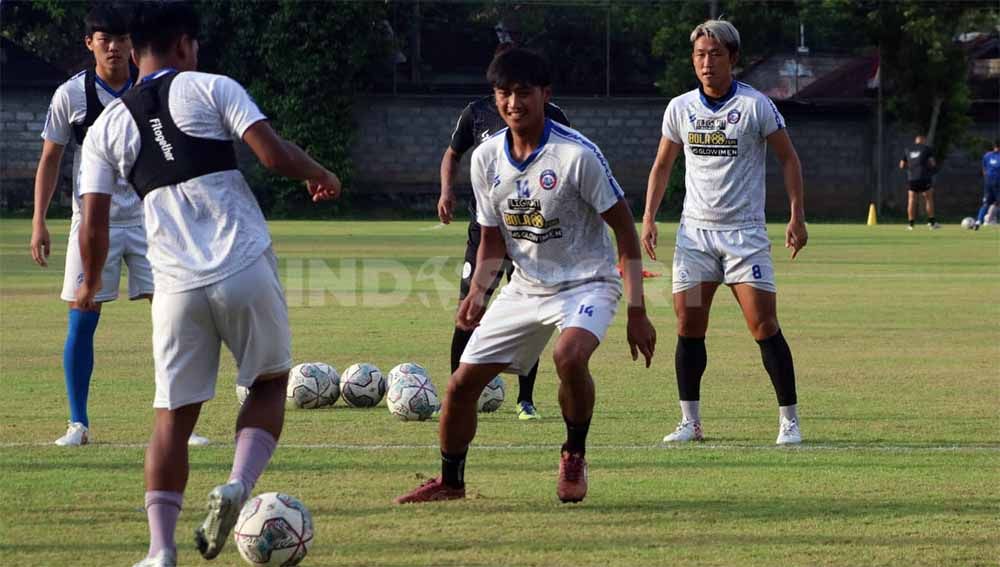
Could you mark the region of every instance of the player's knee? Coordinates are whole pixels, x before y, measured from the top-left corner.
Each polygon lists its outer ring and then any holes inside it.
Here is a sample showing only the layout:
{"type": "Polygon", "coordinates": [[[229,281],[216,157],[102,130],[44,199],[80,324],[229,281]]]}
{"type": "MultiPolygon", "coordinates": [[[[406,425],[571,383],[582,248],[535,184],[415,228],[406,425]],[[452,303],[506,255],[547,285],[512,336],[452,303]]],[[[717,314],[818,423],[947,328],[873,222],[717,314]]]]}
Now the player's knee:
{"type": "Polygon", "coordinates": [[[589,354],[582,348],[570,343],[560,343],[556,347],[553,353],[553,359],[559,376],[561,380],[570,379],[574,377],[585,375],[587,371],[589,359],[589,354]]]}
{"type": "Polygon", "coordinates": [[[451,378],[446,389],[446,398],[460,403],[477,400],[482,389],[473,382],[468,375],[457,372],[451,378]]]}
{"type": "Polygon", "coordinates": [[[707,328],[707,317],[700,314],[695,315],[685,311],[682,311],[677,314],[677,332],[678,336],[698,337],[705,335],[707,328]]]}
{"type": "Polygon", "coordinates": [[[779,325],[776,318],[767,318],[748,322],[748,327],[755,340],[763,340],[775,335],[779,329],[779,325]]]}

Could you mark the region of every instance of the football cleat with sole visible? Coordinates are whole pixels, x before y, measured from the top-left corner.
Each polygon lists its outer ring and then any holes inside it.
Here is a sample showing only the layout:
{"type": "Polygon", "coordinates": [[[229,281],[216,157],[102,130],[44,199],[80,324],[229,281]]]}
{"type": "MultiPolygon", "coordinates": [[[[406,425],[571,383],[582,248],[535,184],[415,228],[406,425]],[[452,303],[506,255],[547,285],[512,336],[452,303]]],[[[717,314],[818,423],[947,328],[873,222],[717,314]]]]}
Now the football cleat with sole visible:
{"type": "Polygon", "coordinates": [[[663,443],[675,443],[695,441],[703,441],[703,433],[700,421],[682,420],[678,425],[674,431],[663,438],[663,443]]]}
{"type": "Polygon", "coordinates": [[[463,499],[465,498],[465,487],[457,488],[446,486],[440,478],[432,478],[410,492],[394,499],[394,504],[402,504],[419,503],[463,499]]]}
{"type": "Polygon", "coordinates": [[[539,420],[542,418],[532,403],[526,401],[518,402],[517,409],[517,413],[518,419],[523,421],[534,420],[539,420]]]}
{"type": "Polygon", "coordinates": [[[80,422],[70,422],[65,435],[57,439],[53,444],[60,446],[81,446],[89,443],[89,428],[80,422]]]}
{"type": "Polygon", "coordinates": [[[202,525],[195,530],[195,541],[197,549],[205,559],[213,559],[221,552],[227,539],[237,520],[244,500],[244,488],[242,483],[238,481],[232,481],[226,484],[217,486],[208,494],[208,514],[202,525]]]}
{"type": "Polygon", "coordinates": [[[799,428],[798,422],[796,418],[790,420],[783,417],[781,417],[779,431],[776,441],[777,445],[799,444],[802,440],[801,434],[799,428]]]}
{"type": "Polygon", "coordinates": [[[560,501],[567,503],[581,502],[587,494],[588,484],[588,468],[587,463],[583,455],[573,453],[563,450],[561,454],[557,484],[557,495],[560,501]]]}

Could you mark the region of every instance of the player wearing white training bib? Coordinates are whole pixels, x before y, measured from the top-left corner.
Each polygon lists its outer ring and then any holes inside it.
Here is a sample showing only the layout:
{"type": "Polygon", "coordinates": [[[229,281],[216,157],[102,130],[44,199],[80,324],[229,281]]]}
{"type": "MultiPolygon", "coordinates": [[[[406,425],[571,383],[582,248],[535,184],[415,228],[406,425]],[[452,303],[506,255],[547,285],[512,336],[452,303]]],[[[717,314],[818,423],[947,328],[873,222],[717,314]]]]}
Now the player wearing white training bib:
{"type": "Polygon", "coordinates": [[[648,368],[655,345],[655,331],[646,316],[642,295],[641,254],[634,224],[623,194],[599,148],[576,131],[545,118],[544,108],[551,94],[548,63],[538,54],[523,49],[512,49],[495,56],[486,75],[493,86],[497,110],[508,127],[478,147],[473,154],[471,176],[482,233],[470,290],[458,309],[457,327],[474,332],[451,379],[442,407],[439,431],[442,475],[395,499],[401,504],[465,498],[464,463],[477,426],[476,403],[486,384],[499,372],[523,373],[535,363],[555,329],[560,331],[553,355],[560,382],[559,400],[568,435],[561,451],[556,493],[562,502],[580,502],[588,492],[585,443],[594,407],[594,385],[588,362],[605,336],[623,290],[615,265],[615,254],[606,227],[614,229],[625,270],[624,292],[628,301],[628,340],[634,360],[641,350],[648,368]],[[514,263],[514,275],[487,310],[485,305],[490,287],[504,264],[505,255],[514,263]]]}
{"type": "Polygon", "coordinates": [[[237,420],[235,457],[229,480],[209,493],[207,518],[196,531],[196,544],[203,557],[210,559],[219,554],[241,508],[270,459],[283,426],[285,389],[291,364],[288,314],[265,220],[237,165],[233,140],[242,139],[266,167],[290,177],[306,180],[315,201],[339,195],[340,180],[295,146],[278,137],[242,86],[227,77],[196,73],[200,19],[187,2],[144,2],[139,5],[133,29],[134,53],[141,77],[136,87],[109,106],[92,127],[83,147],[81,253],[86,271],[76,299],[83,307],[92,304],[101,279],[99,268],[107,251],[108,214],[119,179],[127,179],[132,189],[144,199],[145,225],[157,290],[153,304],[153,341],[156,382],[154,430],[146,456],[146,508],[150,531],[150,548],[138,567],[176,566],[174,533],[188,477],[187,440],[197,421],[202,403],[214,396],[221,344],[226,344],[238,366],[237,384],[250,388],[237,420]]]}
{"type": "Polygon", "coordinates": [[[740,42],[738,30],[726,21],[710,20],[696,27],[689,37],[693,46],[692,61],[701,86],[671,100],[664,114],[659,149],[649,177],[641,243],[651,258],[656,259],[657,230],[655,220],[675,160],[683,148],[686,168],[684,205],[673,257],[673,302],[678,321],[678,341],[674,360],[683,418],[675,431],[664,438],[667,443],[703,439],[700,416],[700,383],[707,364],[705,341],[711,304],[718,285],[728,284],[741,307],[748,326],[760,348],[763,362],[775,389],[779,406],[778,444],[800,443],[794,370],[791,353],[777,320],[774,270],[765,223],[765,158],[769,146],[780,161],[792,215],[784,239],[794,258],[808,238],[804,222],[801,165],[785,129],[785,121],[769,97],[733,79],[732,68],[738,57],[740,42]]]}

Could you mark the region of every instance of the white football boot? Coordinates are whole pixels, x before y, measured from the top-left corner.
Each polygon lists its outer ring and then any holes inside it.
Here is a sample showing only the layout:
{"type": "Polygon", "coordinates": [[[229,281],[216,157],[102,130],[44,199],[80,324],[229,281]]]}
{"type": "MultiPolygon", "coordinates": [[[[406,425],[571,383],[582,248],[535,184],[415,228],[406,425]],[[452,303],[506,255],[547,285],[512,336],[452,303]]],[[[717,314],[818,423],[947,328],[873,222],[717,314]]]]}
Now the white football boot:
{"type": "Polygon", "coordinates": [[[663,438],[663,443],[671,443],[697,441],[703,441],[703,434],[700,421],[682,420],[674,431],[663,438]]]}
{"type": "Polygon", "coordinates": [[[204,446],[208,445],[212,442],[206,437],[201,436],[195,433],[192,433],[189,438],[188,443],[189,446],[204,446]]]}
{"type": "Polygon", "coordinates": [[[242,483],[235,480],[226,484],[217,486],[208,494],[208,514],[202,525],[195,530],[195,539],[198,550],[205,559],[214,559],[222,550],[224,545],[238,518],[244,499],[244,488],[242,483]]]}
{"type": "Polygon", "coordinates": [[[89,444],[89,428],[80,422],[70,422],[66,434],[55,441],[54,444],[60,446],[79,446],[89,444]]]}
{"type": "Polygon", "coordinates": [[[776,445],[800,444],[802,440],[797,418],[789,419],[781,417],[779,431],[776,441],[776,445]]]}
{"type": "Polygon", "coordinates": [[[146,557],[141,561],[133,565],[133,567],[176,567],[177,564],[176,553],[163,549],[155,557],[146,557]]]}

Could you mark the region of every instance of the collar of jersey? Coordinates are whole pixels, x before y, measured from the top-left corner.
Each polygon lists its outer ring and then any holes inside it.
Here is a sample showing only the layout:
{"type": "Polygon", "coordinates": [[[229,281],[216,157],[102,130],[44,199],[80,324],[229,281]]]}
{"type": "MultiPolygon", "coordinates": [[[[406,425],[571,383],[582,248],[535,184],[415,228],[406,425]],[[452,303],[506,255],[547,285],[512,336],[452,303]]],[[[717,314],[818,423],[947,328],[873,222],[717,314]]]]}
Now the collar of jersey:
{"type": "Polygon", "coordinates": [[[127,90],[133,86],[133,81],[131,77],[128,80],[120,90],[116,91],[95,73],[95,83],[103,88],[107,92],[114,97],[117,98],[121,97],[127,90]]]}
{"type": "Polygon", "coordinates": [[[173,68],[163,68],[152,73],[146,76],[138,82],[142,84],[159,78],[169,73],[173,72],[177,72],[177,70],[173,68]]]}
{"type": "Polygon", "coordinates": [[[505,154],[510,164],[517,169],[522,172],[535,160],[548,141],[552,126],[551,119],[545,118],[545,124],[539,145],[533,151],[524,161],[520,162],[514,159],[510,152],[510,137],[507,135],[504,136],[504,146],[505,154]]]}
{"type": "Polygon", "coordinates": [[[719,110],[730,100],[735,96],[738,86],[738,81],[733,80],[729,91],[721,98],[716,103],[712,103],[706,96],[701,85],[698,86],[699,97],[704,106],[714,112],[719,110]]]}

